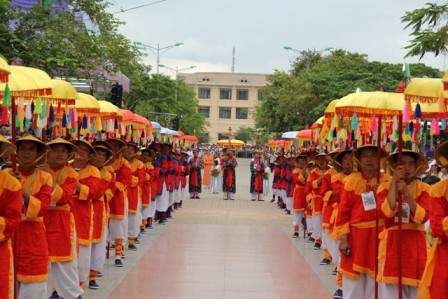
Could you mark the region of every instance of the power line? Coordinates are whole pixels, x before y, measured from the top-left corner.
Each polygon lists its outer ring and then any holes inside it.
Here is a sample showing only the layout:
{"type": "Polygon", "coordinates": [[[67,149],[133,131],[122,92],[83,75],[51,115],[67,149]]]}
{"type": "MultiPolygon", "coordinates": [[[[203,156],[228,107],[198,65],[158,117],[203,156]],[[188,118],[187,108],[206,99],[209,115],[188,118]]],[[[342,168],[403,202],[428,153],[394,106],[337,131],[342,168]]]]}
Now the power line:
{"type": "Polygon", "coordinates": [[[158,1],[157,1],[150,3],[134,7],[126,9],[121,8],[120,11],[118,11],[111,14],[114,14],[123,13],[128,11],[137,9],[148,6],[163,2],[167,1],[165,0],[160,0],[158,1]]]}

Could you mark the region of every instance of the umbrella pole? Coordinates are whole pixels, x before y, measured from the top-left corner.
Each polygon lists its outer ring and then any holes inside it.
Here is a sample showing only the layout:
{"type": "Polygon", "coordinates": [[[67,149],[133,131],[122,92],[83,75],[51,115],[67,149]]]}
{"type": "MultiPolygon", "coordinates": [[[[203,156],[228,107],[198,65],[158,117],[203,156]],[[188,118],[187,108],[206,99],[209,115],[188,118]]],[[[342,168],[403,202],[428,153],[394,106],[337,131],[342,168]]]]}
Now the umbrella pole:
{"type": "MultiPolygon", "coordinates": [[[[12,142],[15,146],[17,138],[16,133],[16,115],[15,98],[13,95],[11,98],[11,130],[12,142]]],[[[18,263],[17,258],[14,258],[14,286],[13,284],[14,292],[14,298],[17,299],[18,297],[18,278],[17,280],[18,263]]],[[[14,256],[17,256],[17,240],[15,235],[14,233],[12,238],[13,248],[13,252],[14,256]]],[[[16,161],[16,155],[12,153],[11,158],[12,168],[13,172],[16,172],[17,168],[16,161]]]]}
{"type": "MultiPolygon", "coordinates": [[[[396,195],[396,200],[398,216],[398,248],[397,246],[398,254],[398,299],[402,299],[402,195],[398,191],[396,195]]],[[[398,161],[397,165],[401,165],[402,161],[402,148],[403,144],[402,135],[403,126],[402,119],[402,114],[400,111],[398,122],[398,161]]]]}
{"type": "MultiPolygon", "coordinates": [[[[379,244],[378,240],[379,232],[379,216],[378,209],[376,209],[376,214],[375,237],[375,278],[374,276],[375,283],[375,290],[374,288],[375,299],[378,299],[378,283],[377,279],[378,271],[378,248],[379,244]]],[[[381,164],[381,136],[382,118],[380,114],[378,117],[378,126],[377,149],[377,185],[381,184],[380,183],[381,177],[381,170],[380,172],[381,164]]]]}

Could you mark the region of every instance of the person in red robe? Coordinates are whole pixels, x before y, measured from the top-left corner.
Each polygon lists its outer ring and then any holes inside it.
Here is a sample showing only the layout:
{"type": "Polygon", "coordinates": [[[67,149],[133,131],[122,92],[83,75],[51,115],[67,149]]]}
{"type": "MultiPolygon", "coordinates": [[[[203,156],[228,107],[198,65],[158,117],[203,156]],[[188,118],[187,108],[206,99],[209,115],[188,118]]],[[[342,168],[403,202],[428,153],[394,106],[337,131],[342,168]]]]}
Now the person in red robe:
{"type": "MultiPolygon", "coordinates": [[[[0,170],[0,190],[2,190],[0,197],[0,223],[3,223],[0,226],[0,256],[2,256],[2,261],[3,265],[0,269],[0,298],[5,298],[12,299],[14,296],[14,261],[12,244],[12,240],[14,233],[18,228],[22,220],[22,185],[18,180],[6,172],[7,171],[0,170]]],[[[15,151],[15,146],[4,137],[0,135],[0,158],[3,158],[7,153],[11,153],[15,151]]]]}
{"type": "MultiPolygon", "coordinates": [[[[430,221],[431,236],[435,238],[428,254],[427,261],[424,272],[421,279],[418,291],[418,297],[422,299],[439,298],[446,298],[448,291],[448,203],[448,180],[443,180],[430,187],[430,209],[429,213],[430,221]]],[[[436,149],[434,155],[437,163],[443,167],[448,166],[448,141],[439,145],[436,149]]]]}
{"type": "Polygon", "coordinates": [[[226,157],[222,160],[223,178],[223,188],[224,200],[234,200],[236,195],[236,168],[238,165],[236,158],[234,156],[234,149],[226,149],[226,157]]]}
{"type": "Polygon", "coordinates": [[[203,160],[199,157],[197,149],[193,149],[193,156],[190,160],[189,163],[190,167],[189,182],[189,188],[190,198],[195,198],[199,199],[200,197],[199,196],[202,190],[202,178],[201,180],[202,175],[201,172],[203,168],[203,160]]]}

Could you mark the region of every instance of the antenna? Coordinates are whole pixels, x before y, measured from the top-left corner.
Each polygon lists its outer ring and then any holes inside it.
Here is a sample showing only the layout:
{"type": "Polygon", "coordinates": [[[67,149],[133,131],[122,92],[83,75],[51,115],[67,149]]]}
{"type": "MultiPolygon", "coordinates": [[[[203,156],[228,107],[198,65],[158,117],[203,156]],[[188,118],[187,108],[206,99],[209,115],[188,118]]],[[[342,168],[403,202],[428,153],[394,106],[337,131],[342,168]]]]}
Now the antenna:
{"type": "Polygon", "coordinates": [[[235,67],[235,47],[233,47],[232,56],[232,61],[231,72],[234,73],[235,67]]]}

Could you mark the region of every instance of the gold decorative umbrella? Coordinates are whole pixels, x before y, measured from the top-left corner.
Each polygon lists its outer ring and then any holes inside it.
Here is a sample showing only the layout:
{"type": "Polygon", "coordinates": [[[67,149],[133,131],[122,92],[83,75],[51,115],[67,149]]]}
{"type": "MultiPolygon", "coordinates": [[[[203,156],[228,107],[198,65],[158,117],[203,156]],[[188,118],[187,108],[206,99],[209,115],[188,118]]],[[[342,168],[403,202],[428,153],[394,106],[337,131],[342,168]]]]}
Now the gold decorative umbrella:
{"type": "MultiPolygon", "coordinates": [[[[53,86],[51,78],[44,72],[40,70],[28,67],[18,66],[13,65],[9,67],[11,72],[9,76],[8,86],[13,97],[21,97],[33,99],[39,96],[51,95],[53,86]]],[[[0,83],[0,95],[5,91],[6,85],[5,83],[0,83]]]]}
{"type": "Polygon", "coordinates": [[[123,111],[113,104],[107,101],[101,100],[103,101],[98,101],[98,103],[100,107],[100,115],[101,119],[105,120],[114,119],[116,118],[120,120],[123,118],[123,111]]]}
{"type": "Polygon", "coordinates": [[[217,145],[227,147],[230,145],[233,147],[242,147],[246,144],[243,141],[234,139],[228,140],[229,139],[225,139],[217,141],[217,145]]]}
{"type": "Polygon", "coordinates": [[[75,103],[78,98],[78,93],[72,84],[64,80],[57,79],[53,79],[51,80],[52,84],[52,92],[51,96],[48,97],[49,100],[58,103],[64,103],[67,105],[75,105],[75,103]]]}
{"type": "Polygon", "coordinates": [[[76,101],[75,108],[76,106],[76,111],[78,115],[78,117],[80,117],[84,115],[93,117],[100,116],[100,106],[96,98],[88,94],[82,93],[78,93],[79,98],[76,101]]]}
{"type": "Polygon", "coordinates": [[[444,98],[448,98],[448,92],[445,87],[448,83],[448,72],[444,74],[443,79],[425,78],[417,78],[412,80],[406,87],[404,94],[407,101],[423,103],[437,103],[442,93],[444,98]]]}

